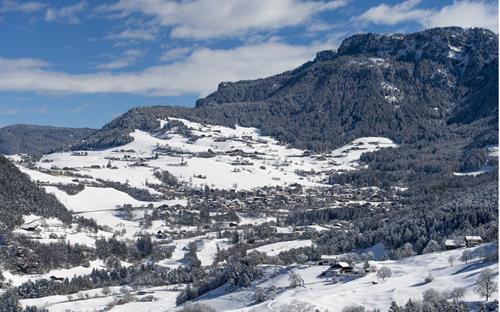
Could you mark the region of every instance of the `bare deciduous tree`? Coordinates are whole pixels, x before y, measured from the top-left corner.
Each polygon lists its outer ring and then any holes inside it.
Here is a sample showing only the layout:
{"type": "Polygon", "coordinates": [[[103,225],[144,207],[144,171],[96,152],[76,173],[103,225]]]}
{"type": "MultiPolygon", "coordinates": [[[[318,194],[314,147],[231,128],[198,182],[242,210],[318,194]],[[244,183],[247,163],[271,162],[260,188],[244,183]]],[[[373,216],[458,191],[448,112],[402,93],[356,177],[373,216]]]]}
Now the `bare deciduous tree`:
{"type": "Polygon", "coordinates": [[[290,285],[290,287],[294,288],[297,287],[301,287],[304,285],[304,281],[300,275],[298,273],[292,272],[289,277],[290,285]]]}
{"type": "Polygon", "coordinates": [[[493,280],[494,274],[491,269],[487,268],[481,272],[481,273],[477,281],[476,287],[474,289],[475,292],[480,295],[480,296],[485,298],[485,301],[488,301],[491,295],[495,292],[497,287],[497,283],[493,280]]]}
{"type": "Polygon", "coordinates": [[[316,308],[316,307],[309,303],[301,301],[295,300],[294,299],[291,303],[280,306],[279,312],[314,312],[316,308]]]}
{"type": "Polygon", "coordinates": [[[454,256],[450,255],[448,258],[448,262],[450,265],[450,267],[453,267],[453,265],[455,258],[454,256]]]}
{"type": "Polygon", "coordinates": [[[470,261],[472,258],[472,252],[469,250],[464,250],[461,256],[460,260],[466,263],[467,265],[469,260],[470,261]]]}
{"type": "Polygon", "coordinates": [[[385,278],[391,277],[392,276],[392,272],[389,267],[384,267],[386,266],[382,267],[377,271],[377,277],[382,279],[385,280],[385,278]]]}

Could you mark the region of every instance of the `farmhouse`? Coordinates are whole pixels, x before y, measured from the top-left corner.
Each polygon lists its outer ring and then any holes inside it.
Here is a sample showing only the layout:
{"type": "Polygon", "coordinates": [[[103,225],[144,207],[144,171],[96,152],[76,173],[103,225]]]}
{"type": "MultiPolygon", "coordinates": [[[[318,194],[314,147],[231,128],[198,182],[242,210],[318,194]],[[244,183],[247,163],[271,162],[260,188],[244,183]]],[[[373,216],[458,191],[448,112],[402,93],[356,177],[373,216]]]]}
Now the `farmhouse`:
{"type": "Polygon", "coordinates": [[[481,237],[479,236],[465,236],[465,243],[467,247],[472,247],[476,246],[480,244],[482,244],[483,241],[481,237]]]}
{"type": "Polygon", "coordinates": [[[341,273],[351,273],[353,270],[353,268],[349,263],[340,261],[336,263],[331,266],[334,270],[338,270],[341,273]]]}
{"type": "Polygon", "coordinates": [[[465,247],[465,242],[463,241],[451,239],[447,239],[446,241],[445,239],[445,249],[447,250],[451,250],[460,248],[465,247]]]}

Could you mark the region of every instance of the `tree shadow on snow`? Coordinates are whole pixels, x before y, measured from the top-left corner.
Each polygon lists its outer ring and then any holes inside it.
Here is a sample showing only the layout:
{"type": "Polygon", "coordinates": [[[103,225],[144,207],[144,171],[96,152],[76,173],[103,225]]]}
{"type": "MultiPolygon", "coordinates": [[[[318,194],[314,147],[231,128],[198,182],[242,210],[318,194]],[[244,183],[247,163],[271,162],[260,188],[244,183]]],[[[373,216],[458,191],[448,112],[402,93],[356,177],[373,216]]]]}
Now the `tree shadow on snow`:
{"type": "Polygon", "coordinates": [[[430,282],[423,281],[422,282],[416,283],[410,286],[411,287],[418,287],[423,286],[429,283],[430,282]]]}
{"type": "Polygon", "coordinates": [[[431,271],[439,271],[447,268],[447,266],[444,267],[436,268],[431,271]]]}
{"type": "MultiPolygon", "coordinates": [[[[492,263],[488,262],[486,262],[480,261],[482,262],[478,262],[472,263],[459,270],[458,270],[451,274],[454,275],[455,275],[470,271],[472,271],[480,269],[490,265],[492,263]]],[[[475,273],[468,276],[468,277],[477,274],[475,273]]]]}

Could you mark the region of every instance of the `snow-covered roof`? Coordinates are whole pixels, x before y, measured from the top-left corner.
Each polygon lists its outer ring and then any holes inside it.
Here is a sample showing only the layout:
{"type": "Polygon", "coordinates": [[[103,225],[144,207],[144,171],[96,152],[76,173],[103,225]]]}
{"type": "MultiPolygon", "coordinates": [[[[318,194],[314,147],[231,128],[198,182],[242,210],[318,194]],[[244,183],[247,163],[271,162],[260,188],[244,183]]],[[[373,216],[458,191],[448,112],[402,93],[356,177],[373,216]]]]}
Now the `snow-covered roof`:
{"type": "Polygon", "coordinates": [[[465,239],[469,241],[474,240],[478,241],[482,241],[482,238],[479,236],[465,236],[465,239]]]}
{"type": "Polygon", "coordinates": [[[347,268],[352,267],[346,262],[339,262],[337,263],[340,267],[344,268],[347,268]]]}

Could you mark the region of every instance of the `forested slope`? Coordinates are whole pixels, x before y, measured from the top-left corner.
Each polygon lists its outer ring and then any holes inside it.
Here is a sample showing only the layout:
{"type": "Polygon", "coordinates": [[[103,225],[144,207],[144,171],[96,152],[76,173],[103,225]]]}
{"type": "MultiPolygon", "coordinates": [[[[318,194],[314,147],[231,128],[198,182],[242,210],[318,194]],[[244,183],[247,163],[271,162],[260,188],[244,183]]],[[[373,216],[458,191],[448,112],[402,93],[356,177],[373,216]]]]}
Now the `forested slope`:
{"type": "Polygon", "coordinates": [[[55,217],[65,221],[71,220],[71,215],[62,204],[58,201],[54,195],[46,193],[44,189],[38,186],[33,182],[5,157],[0,155],[0,234],[7,232],[14,226],[21,224],[23,215],[33,214],[41,216],[51,217],[55,217]]]}
{"type": "Polygon", "coordinates": [[[23,153],[30,154],[41,154],[63,149],[68,148],[72,144],[92,134],[97,129],[81,128],[69,128],[45,126],[16,124],[0,128],[0,154],[5,154],[7,155],[23,153]]]}
{"type": "Polygon", "coordinates": [[[431,142],[455,136],[458,128],[468,137],[480,137],[484,146],[497,143],[498,81],[498,36],[492,32],[484,29],[451,28],[436,28],[412,34],[379,35],[375,34],[355,35],[344,40],[337,52],[327,51],[320,52],[315,59],[293,70],[274,76],[258,80],[221,83],[217,91],[203,99],[198,100],[195,108],[152,107],[134,109],[119,117],[74,148],[96,149],[122,144],[131,140],[127,133],[134,128],[152,132],[160,126],[156,119],[171,116],[231,126],[235,124],[257,127],[265,134],[297,147],[319,151],[327,150],[361,136],[384,136],[401,143],[431,142]]]}

